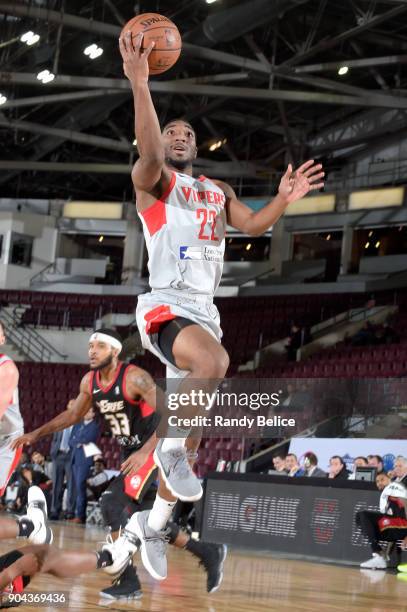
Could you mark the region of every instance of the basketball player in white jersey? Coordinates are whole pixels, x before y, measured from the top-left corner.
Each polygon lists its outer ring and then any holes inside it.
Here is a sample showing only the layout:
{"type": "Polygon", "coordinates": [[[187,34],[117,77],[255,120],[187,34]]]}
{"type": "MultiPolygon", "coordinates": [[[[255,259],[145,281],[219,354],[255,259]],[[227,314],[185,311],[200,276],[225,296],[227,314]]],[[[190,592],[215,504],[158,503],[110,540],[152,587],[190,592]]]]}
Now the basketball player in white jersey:
{"type": "MultiPolygon", "coordinates": [[[[130,32],[126,32],[119,41],[124,71],[131,83],[135,108],[135,128],[139,157],[132,171],[132,179],[136,193],[137,209],[142,222],[148,250],[151,292],[138,297],[137,321],[143,344],[167,366],[167,378],[184,378],[182,390],[188,389],[188,381],[223,379],[229,364],[228,354],[220,343],[222,335],[217,307],[213,304],[213,297],[221,279],[225,246],[225,232],[227,224],[251,236],[261,235],[280,218],[289,204],[305,196],[309,191],[323,187],[321,166],[310,159],[294,172],[290,163],[280,183],[277,196],[259,212],[254,212],[239,200],[229,184],[201,176],[194,179],[192,165],[197,153],[195,131],[185,120],[174,120],[161,130],[148,85],[148,57],[153,48],[153,43],[142,51],[143,33],[132,39],[130,32]]],[[[158,557],[165,554],[164,529],[177,498],[195,500],[202,496],[201,485],[188,465],[186,447],[192,456],[200,441],[185,440],[189,431],[183,430],[178,437],[161,439],[153,456],[172,495],[157,496],[152,511],[138,513],[137,532],[148,561],[146,568],[164,566],[158,557]]]]}
{"type": "Polygon", "coordinates": [[[8,446],[12,440],[22,434],[24,430],[23,421],[19,409],[18,386],[19,374],[16,366],[11,358],[1,352],[1,346],[5,344],[6,340],[4,326],[0,320],[0,498],[4,494],[9,480],[21,457],[22,448],[13,450],[8,446]]]}

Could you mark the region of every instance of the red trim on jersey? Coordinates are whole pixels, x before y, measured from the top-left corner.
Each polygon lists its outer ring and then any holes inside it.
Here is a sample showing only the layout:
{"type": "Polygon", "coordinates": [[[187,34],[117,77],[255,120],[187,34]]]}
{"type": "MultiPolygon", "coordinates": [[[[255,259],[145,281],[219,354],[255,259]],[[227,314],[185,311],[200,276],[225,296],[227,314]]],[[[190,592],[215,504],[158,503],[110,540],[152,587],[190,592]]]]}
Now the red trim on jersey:
{"type": "Polygon", "coordinates": [[[118,377],[123,363],[119,362],[115,372],[113,380],[109,384],[107,387],[103,387],[100,380],[100,373],[99,369],[96,373],[96,381],[98,386],[101,390],[102,392],[107,393],[113,386],[117,380],[118,377]]]}
{"type": "Polygon", "coordinates": [[[0,497],[4,495],[8,482],[11,476],[18,464],[20,460],[23,448],[22,446],[18,448],[17,448],[15,452],[14,457],[12,462],[7,476],[5,482],[0,489],[0,497]]]}
{"type": "Polygon", "coordinates": [[[380,518],[378,522],[379,528],[381,532],[388,529],[407,529],[407,519],[403,518],[394,518],[389,516],[385,516],[380,518]]]}
{"type": "Polygon", "coordinates": [[[388,502],[391,502],[397,505],[400,509],[404,509],[404,501],[402,498],[398,498],[391,496],[388,497],[388,502]]]}
{"type": "Polygon", "coordinates": [[[127,402],[128,402],[133,405],[137,405],[139,404],[139,400],[135,400],[131,398],[130,397],[127,393],[126,386],[126,380],[129,369],[133,369],[135,367],[132,365],[128,365],[125,369],[124,371],[122,383],[122,393],[127,402]]]}
{"type": "Polygon", "coordinates": [[[13,593],[22,593],[24,589],[23,576],[20,575],[15,578],[12,583],[13,591],[13,593]]]}
{"type": "MultiPolygon", "coordinates": [[[[8,363],[12,363],[14,362],[10,359],[6,359],[8,360],[2,362],[0,365],[0,367],[5,364],[8,363]]],[[[0,357],[2,356],[1,354],[0,357]]]]}
{"type": "Polygon", "coordinates": [[[176,179],[176,175],[173,171],[168,188],[165,191],[154,203],[145,210],[140,213],[142,216],[147,226],[150,236],[152,236],[161,229],[162,226],[166,224],[166,212],[165,201],[171,192],[175,185],[176,179]]]}
{"type": "Polygon", "coordinates": [[[170,311],[170,306],[166,305],[160,305],[149,311],[145,314],[144,318],[146,322],[146,334],[152,334],[157,333],[164,322],[172,320],[177,316],[170,311]]]}
{"type": "Polygon", "coordinates": [[[156,411],[153,408],[143,400],[135,400],[131,398],[127,393],[126,386],[126,380],[127,374],[129,370],[134,368],[134,366],[130,364],[125,370],[123,376],[123,382],[122,391],[123,395],[127,402],[133,405],[138,405],[142,418],[149,416],[156,411]]]}
{"type": "Polygon", "coordinates": [[[89,387],[89,392],[92,397],[93,391],[93,384],[95,372],[93,371],[89,373],[91,374],[90,378],[89,387]]]}
{"type": "Polygon", "coordinates": [[[140,496],[143,491],[143,488],[146,483],[151,475],[152,472],[156,469],[156,465],[153,457],[153,453],[151,453],[142,467],[138,470],[136,474],[129,475],[125,476],[124,481],[124,490],[127,495],[132,498],[137,500],[140,496]]]}

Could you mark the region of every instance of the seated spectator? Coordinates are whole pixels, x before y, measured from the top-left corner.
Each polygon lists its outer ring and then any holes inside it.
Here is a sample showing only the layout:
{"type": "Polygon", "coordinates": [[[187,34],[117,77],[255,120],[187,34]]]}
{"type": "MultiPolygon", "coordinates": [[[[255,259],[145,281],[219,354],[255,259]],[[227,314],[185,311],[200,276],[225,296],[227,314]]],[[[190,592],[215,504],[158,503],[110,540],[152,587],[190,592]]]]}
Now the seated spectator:
{"type": "Polygon", "coordinates": [[[40,452],[36,451],[34,451],[31,456],[31,463],[34,471],[39,471],[43,473],[45,473],[45,458],[40,452]]]}
{"type": "Polygon", "coordinates": [[[393,472],[392,470],[393,478],[392,478],[395,482],[399,482],[403,484],[407,487],[407,458],[402,456],[398,456],[395,461],[393,472]]]}
{"type": "Polygon", "coordinates": [[[307,477],[325,477],[328,475],[322,469],[318,467],[318,459],[316,455],[311,452],[307,452],[304,456],[304,463],[303,463],[305,471],[303,475],[307,477]]]}
{"type": "MultiPolygon", "coordinates": [[[[407,498],[407,491],[405,487],[402,483],[391,482],[382,492],[380,499],[380,512],[366,511],[367,510],[356,512],[356,523],[360,528],[363,534],[368,538],[372,551],[372,557],[359,566],[364,569],[386,570],[388,558],[386,550],[382,548],[380,541],[386,541],[400,544],[404,547],[407,541],[407,516],[406,512],[407,498]]],[[[386,478],[386,474],[382,473],[376,477],[381,479],[386,478]]]]}
{"type": "Polygon", "coordinates": [[[400,341],[400,337],[397,333],[391,326],[389,322],[385,322],[383,326],[379,327],[376,331],[376,338],[378,344],[387,344],[396,343],[400,341]]]}
{"type": "Polygon", "coordinates": [[[368,467],[368,460],[366,457],[360,456],[355,458],[353,465],[353,470],[351,474],[349,476],[349,480],[355,480],[356,472],[356,468],[359,467],[368,467]]]}
{"type": "Polygon", "coordinates": [[[390,477],[384,472],[381,473],[376,475],[376,485],[379,491],[383,491],[384,489],[391,481],[390,477]]]}
{"type": "Polygon", "coordinates": [[[375,328],[370,321],[366,321],[363,326],[352,338],[351,342],[352,346],[365,346],[375,344],[377,344],[377,339],[375,333],[375,328]]]}
{"type": "Polygon", "coordinates": [[[285,461],[285,456],[278,454],[273,457],[273,462],[274,470],[278,472],[283,472],[287,473],[285,461]]]}
{"type": "Polygon", "coordinates": [[[286,457],[285,464],[285,468],[288,473],[288,476],[293,477],[302,475],[302,469],[298,462],[297,456],[293,453],[289,453],[286,457]]]}
{"type": "Polygon", "coordinates": [[[37,470],[34,470],[31,464],[26,464],[21,467],[21,477],[16,500],[14,503],[14,510],[18,512],[24,512],[27,502],[28,490],[31,485],[39,486],[43,491],[47,501],[48,510],[50,507],[50,497],[49,492],[52,486],[52,481],[44,474],[37,470]]]}
{"type": "Polygon", "coordinates": [[[340,456],[332,456],[329,461],[329,470],[328,477],[334,479],[348,479],[350,473],[347,469],[345,464],[343,460],[340,456]]]}
{"type": "Polygon", "coordinates": [[[107,487],[109,483],[109,478],[107,473],[105,470],[106,466],[102,458],[94,458],[94,465],[91,471],[90,477],[87,480],[87,494],[88,500],[98,501],[100,496],[107,487]]]}
{"type": "Polygon", "coordinates": [[[370,467],[374,467],[377,469],[377,473],[381,473],[384,472],[384,468],[383,459],[381,456],[377,455],[368,455],[367,460],[368,458],[368,464],[370,467]]]}

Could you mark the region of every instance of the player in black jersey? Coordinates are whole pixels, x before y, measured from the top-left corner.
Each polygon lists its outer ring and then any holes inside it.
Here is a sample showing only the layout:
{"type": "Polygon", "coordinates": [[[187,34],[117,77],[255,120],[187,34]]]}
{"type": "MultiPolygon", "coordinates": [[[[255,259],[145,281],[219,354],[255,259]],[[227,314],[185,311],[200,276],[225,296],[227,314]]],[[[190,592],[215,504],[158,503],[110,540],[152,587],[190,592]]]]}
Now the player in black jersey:
{"type": "MultiPolygon", "coordinates": [[[[154,463],[153,452],[157,443],[155,432],[160,417],[155,410],[156,402],[156,393],[160,393],[149,374],[137,366],[124,364],[118,360],[121,349],[121,340],[116,331],[104,328],[98,330],[91,336],[89,344],[89,361],[91,370],[83,378],[80,385],[80,392],[71,411],[66,410],[39,428],[16,439],[13,443],[13,447],[34,443],[40,438],[65,428],[80,421],[92,405],[108,424],[111,431],[118,441],[122,450],[121,474],[113,480],[101,498],[101,508],[106,526],[110,527],[112,541],[117,541],[111,552],[115,561],[105,572],[113,574],[121,567],[126,556],[136,551],[139,543],[132,527],[133,514],[151,507],[155,498],[156,490],[152,485],[156,479],[158,471],[154,463]]],[[[223,575],[223,564],[226,554],[225,546],[193,540],[173,523],[167,525],[167,540],[178,547],[185,548],[197,557],[207,572],[207,591],[212,592],[219,588],[223,575]]],[[[101,592],[102,596],[114,598],[125,597],[141,597],[141,587],[135,570],[131,562],[112,586],[101,592]]],[[[164,483],[160,481],[159,490],[166,489],[164,483]]],[[[194,452],[190,462],[196,457],[194,452]]]]}

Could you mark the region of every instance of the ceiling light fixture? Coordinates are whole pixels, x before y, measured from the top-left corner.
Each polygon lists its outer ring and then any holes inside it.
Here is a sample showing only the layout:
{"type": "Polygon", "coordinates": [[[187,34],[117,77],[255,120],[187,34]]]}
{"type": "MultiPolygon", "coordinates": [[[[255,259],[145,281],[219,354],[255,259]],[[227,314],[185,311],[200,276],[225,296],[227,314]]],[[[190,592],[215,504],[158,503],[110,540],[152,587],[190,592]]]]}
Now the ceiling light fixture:
{"type": "Polygon", "coordinates": [[[20,37],[20,41],[30,46],[36,43],[40,40],[40,36],[31,31],[29,31],[25,33],[20,37]]]}
{"type": "Polygon", "coordinates": [[[55,78],[55,74],[54,74],[48,70],[43,70],[37,74],[37,79],[41,81],[44,84],[48,83],[54,80],[55,78]]]}
{"type": "Polygon", "coordinates": [[[90,59],[95,59],[101,55],[102,55],[103,51],[104,50],[100,47],[99,47],[94,43],[85,48],[83,52],[85,55],[89,56],[90,59]]]}

